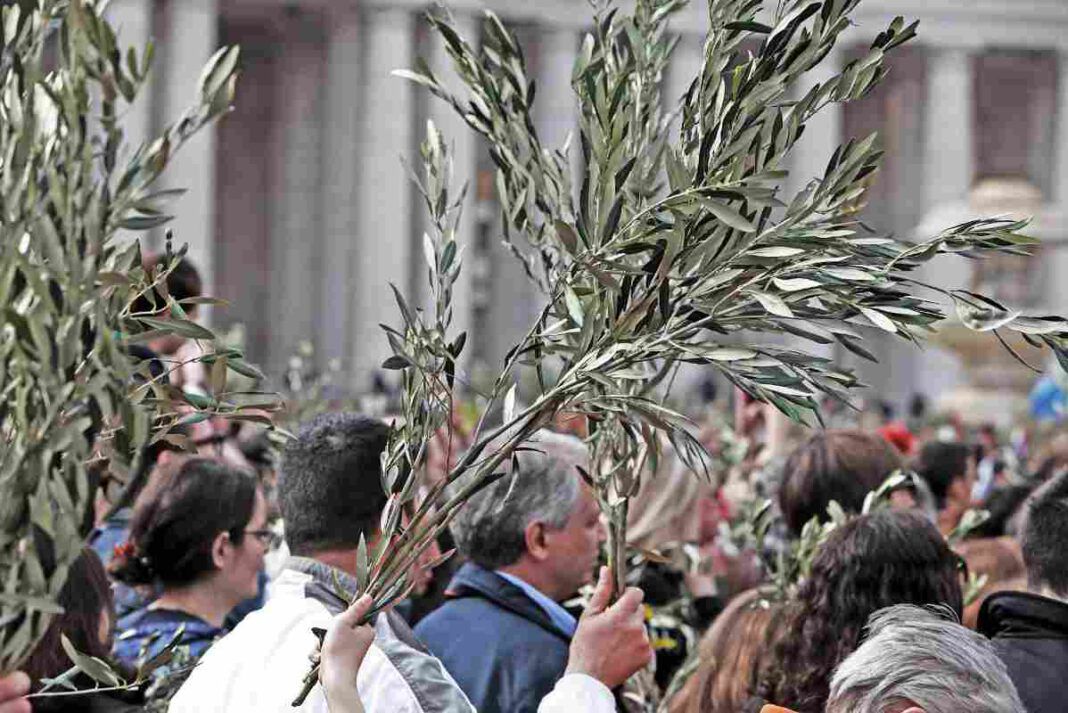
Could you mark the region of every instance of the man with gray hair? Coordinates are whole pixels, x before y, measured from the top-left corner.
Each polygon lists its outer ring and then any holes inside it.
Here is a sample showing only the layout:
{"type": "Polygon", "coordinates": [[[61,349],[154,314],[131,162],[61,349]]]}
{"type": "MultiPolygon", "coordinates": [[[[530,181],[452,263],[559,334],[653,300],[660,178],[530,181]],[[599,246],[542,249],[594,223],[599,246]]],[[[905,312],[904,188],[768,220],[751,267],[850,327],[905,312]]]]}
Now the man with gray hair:
{"type": "Polygon", "coordinates": [[[587,460],[584,446],[575,438],[542,432],[532,445],[536,450],[517,454],[518,469],[469,500],[451,525],[458,548],[467,560],[448,585],[446,603],[419,623],[414,632],[441,661],[480,713],[532,713],[565,672],[570,641],[577,621],[559,604],[592,579],[604,533],[595,499],[575,469],[587,460]]]}
{"type": "Polygon", "coordinates": [[[1006,669],[988,640],[934,610],[910,605],[897,605],[877,611],[869,620],[868,637],[860,647],[840,664],[833,676],[826,713],[1026,713],[1006,669]]]}

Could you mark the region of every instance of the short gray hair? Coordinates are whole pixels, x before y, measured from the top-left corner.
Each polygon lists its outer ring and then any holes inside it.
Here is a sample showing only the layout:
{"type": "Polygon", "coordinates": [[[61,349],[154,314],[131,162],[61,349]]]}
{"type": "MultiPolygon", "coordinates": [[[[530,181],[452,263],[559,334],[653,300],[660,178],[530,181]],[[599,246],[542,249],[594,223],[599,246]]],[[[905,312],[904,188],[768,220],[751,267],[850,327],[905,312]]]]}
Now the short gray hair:
{"type": "Polygon", "coordinates": [[[833,676],[826,713],[884,713],[908,701],[929,713],[1025,713],[1024,708],[1006,669],[989,640],[948,618],[944,609],[897,605],[875,612],[868,622],[868,639],[838,666],[833,676]]]}
{"type": "Polygon", "coordinates": [[[526,552],[525,529],[533,521],[543,521],[549,528],[560,529],[566,525],[575,508],[579,492],[579,484],[575,465],[586,465],[587,455],[584,445],[576,438],[548,432],[540,432],[529,446],[539,451],[523,451],[517,455],[518,471],[514,477],[506,476],[471,498],[459,511],[451,525],[458,549],[471,560],[487,569],[495,569],[515,563],[526,552]]]}

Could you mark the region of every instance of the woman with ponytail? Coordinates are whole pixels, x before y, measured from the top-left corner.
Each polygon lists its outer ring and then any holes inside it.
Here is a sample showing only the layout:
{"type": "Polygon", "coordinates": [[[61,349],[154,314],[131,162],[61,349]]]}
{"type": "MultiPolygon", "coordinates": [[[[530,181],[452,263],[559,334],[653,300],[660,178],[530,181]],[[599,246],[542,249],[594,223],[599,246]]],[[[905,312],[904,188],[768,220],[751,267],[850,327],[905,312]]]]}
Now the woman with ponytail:
{"type": "Polygon", "coordinates": [[[113,577],[129,586],[153,586],[160,594],[152,603],[119,619],[114,654],[118,660],[131,666],[163,649],[181,629],[181,645],[195,660],[224,632],[224,619],[235,605],[257,594],[258,579],[271,534],[266,528],[267,505],[254,477],[208,458],[190,458],[163,465],[136,501],[128,541],[117,547],[109,569],[113,577]]]}

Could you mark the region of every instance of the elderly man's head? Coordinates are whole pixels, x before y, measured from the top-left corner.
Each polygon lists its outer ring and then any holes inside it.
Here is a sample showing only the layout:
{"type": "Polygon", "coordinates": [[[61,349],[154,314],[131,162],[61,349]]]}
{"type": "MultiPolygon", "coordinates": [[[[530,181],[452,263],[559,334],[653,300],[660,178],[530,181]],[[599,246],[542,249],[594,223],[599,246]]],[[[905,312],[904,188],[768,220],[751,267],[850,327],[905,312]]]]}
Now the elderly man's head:
{"type": "Polygon", "coordinates": [[[539,451],[524,451],[518,455],[518,472],[501,479],[471,499],[460,511],[452,525],[458,547],[470,560],[487,569],[511,571],[552,598],[564,599],[592,577],[604,532],[595,500],[591,492],[578,476],[575,465],[585,465],[587,456],[584,446],[575,438],[544,432],[530,445],[539,451]]]}
{"type": "Polygon", "coordinates": [[[1006,669],[988,639],[931,610],[910,605],[898,605],[881,610],[871,617],[868,639],[836,669],[825,713],[1024,713],[1024,708],[1006,669]]]}

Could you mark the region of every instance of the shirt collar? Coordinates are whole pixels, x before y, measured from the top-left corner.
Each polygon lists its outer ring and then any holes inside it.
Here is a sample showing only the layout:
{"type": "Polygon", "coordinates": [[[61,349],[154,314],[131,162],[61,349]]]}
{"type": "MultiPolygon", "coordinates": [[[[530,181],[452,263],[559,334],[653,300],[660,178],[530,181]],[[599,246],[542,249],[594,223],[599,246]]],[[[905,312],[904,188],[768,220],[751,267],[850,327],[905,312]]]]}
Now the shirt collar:
{"type": "Polygon", "coordinates": [[[573,636],[577,626],[576,619],[559,604],[536,588],[515,575],[496,570],[495,573],[520,589],[532,600],[542,608],[549,617],[553,624],[569,636],[573,636]]]}

